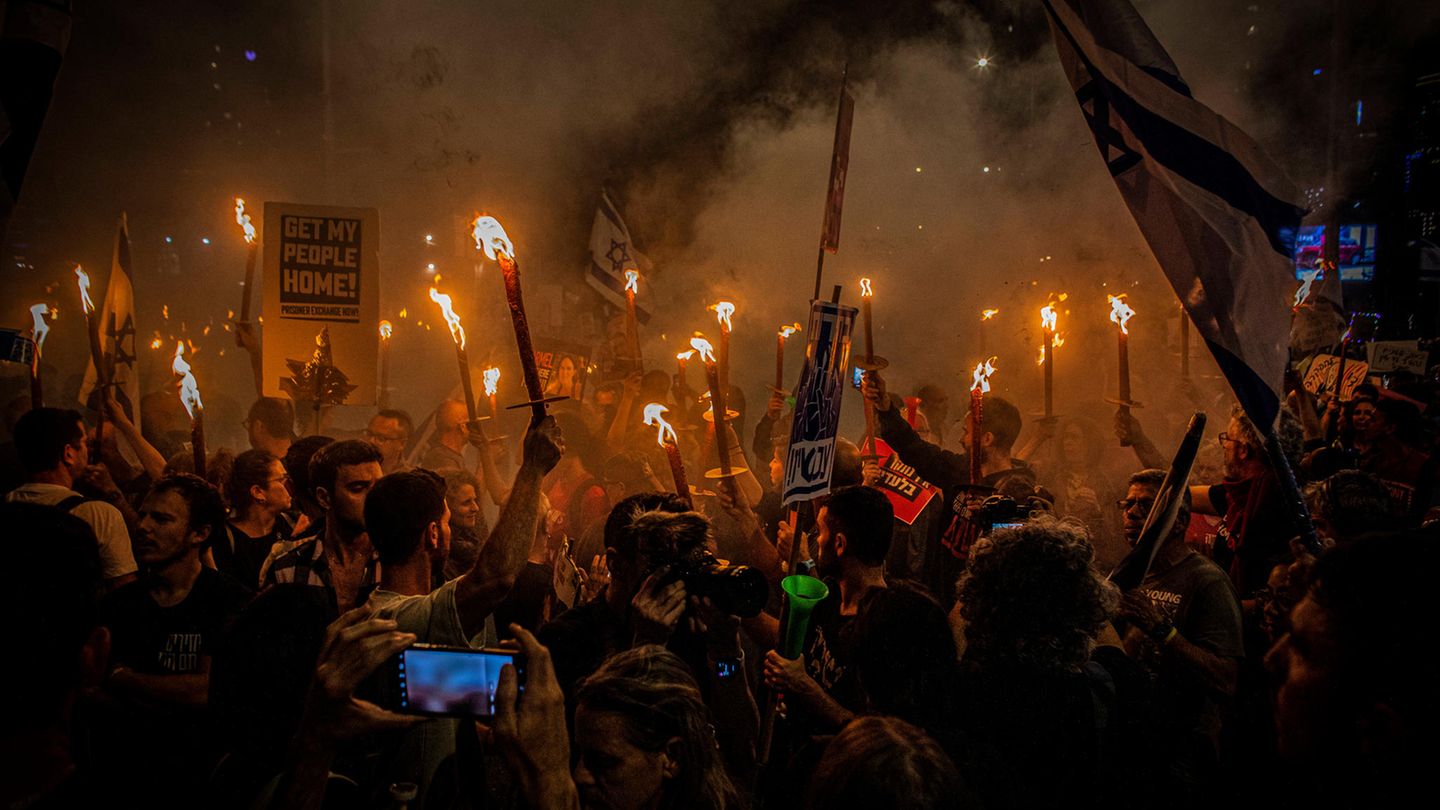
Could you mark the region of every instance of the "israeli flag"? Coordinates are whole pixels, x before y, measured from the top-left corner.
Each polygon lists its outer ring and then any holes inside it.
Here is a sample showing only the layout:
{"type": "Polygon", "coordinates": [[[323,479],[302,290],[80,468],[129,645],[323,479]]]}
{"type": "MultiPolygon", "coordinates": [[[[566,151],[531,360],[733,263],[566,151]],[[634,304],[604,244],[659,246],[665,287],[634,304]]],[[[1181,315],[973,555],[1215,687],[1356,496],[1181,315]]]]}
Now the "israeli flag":
{"type": "Polygon", "coordinates": [[[650,260],[636,248],[622,219],[606,192],[602,190],[592,230],[590,245],[591,260],[585,276],[586,282],[612,304],[623,311],[627,306],[624,290],[626,282],[625,271],[633,268],[640,273],[640,293],[636,300],[637,319],[641,325],[648,324],[652,313],[645,301],[651,297],[645,289],[652,267],[650,260]]]}

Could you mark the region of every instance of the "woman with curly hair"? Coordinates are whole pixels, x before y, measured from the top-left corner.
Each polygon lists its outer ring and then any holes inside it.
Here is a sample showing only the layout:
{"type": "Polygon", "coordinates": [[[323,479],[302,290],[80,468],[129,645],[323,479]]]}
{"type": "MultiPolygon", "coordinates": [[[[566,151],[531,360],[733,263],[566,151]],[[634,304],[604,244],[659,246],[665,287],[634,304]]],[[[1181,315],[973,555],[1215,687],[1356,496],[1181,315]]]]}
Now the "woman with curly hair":
{"type": "Polygon", "coordinates": [[[709,710],[688,667],[679,657],[659,646],[645,645],[617,654],[579,684],[576,694],[573,742],[577,756],[573,774],[584,807],[614,810],[682,808],[701,810],[721,810],[743,806],[741,795],[725,770],[709,710]]]}
{"type": "Polygon", "coordinates": [[[1091,568],[1094,553],[1082,527],[1044,516],[1017,528],[1000,530],[976,543],[958,587],[958,613],[963,622],[964,649],[953,711],[962,741],[956,753],[961,772],[971,776],[985,807],[1051,807],[1099,804],[1108,780],[1106,748],[1115,725],[1113,683],[1106,671],[1089,660],[1096,638],[1117,607],[1118,593],[1091,568]]]}

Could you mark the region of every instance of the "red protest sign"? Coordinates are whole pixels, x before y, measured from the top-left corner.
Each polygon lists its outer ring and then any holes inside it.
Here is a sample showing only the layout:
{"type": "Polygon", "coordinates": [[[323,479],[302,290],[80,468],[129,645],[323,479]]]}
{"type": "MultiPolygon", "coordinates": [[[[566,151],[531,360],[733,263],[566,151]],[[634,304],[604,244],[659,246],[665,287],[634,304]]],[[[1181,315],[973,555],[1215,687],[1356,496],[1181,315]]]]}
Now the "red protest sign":
{"type": "Polygon", "coordinates": [[[939,490],[918,476],[914,468],[903,463],[891,447],[882,440],[875,438],[875,451],[880,469],[880,477],[874,485],[886,494],[892,505],[895,517],[907,525],[912,525],[931,500],[940,494],[939,490]]]}

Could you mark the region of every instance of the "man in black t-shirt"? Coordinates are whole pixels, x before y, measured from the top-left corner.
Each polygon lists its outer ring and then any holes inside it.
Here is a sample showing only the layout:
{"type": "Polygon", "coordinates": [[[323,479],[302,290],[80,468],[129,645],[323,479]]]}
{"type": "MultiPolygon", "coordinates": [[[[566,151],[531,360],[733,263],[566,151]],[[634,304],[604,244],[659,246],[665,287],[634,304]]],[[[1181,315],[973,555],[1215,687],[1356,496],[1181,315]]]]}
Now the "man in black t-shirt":
{"type": "Polygon", "coordinates": [[[238,614],[251,595],[248,589],[229,577],[202,565],[199,550],[224,521],[224,507],[217,490],[192,474],[165,477],[153,487],[141,506],[135,546],[143,577],[109,594],[101,604],[101,622],[112,636],[112,667],[104,684],[104,700],[99,705],[98,737],[107,765],[115,769],[108,778],[119,796],[145,800],[151,807],[183,802],[200,783],[213,763],[204,723],[209,687],[210,655],[224,627],[238,614]]]}

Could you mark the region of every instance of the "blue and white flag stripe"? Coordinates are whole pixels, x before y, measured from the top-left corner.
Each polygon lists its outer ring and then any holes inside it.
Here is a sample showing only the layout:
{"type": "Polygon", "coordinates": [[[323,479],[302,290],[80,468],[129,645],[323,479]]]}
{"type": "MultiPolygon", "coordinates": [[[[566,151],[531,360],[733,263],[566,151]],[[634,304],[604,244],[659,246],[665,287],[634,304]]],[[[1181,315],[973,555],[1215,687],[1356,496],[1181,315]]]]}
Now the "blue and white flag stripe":
{"type": "Polygon", "coordinates": [[[626,280],[623,272],[628,268],[636,268],[641,274],[641,295],[637,297],[636,312],[637,319],[642,326],[650,321],[653,312],[646,306],[645,282],[652,265],[647,258],[634,247],[628,229],[606,193],[601,191],[591,237],[591,260],[585,276],[586,282],[614,306],[623,309],[627,306],[624,291],[626,280]]]}
{"type": "Polygon", "coordinates": [[[1168,55],[1127,0],[1044,0],[1060,59],[1107,166],[1157,260],[1248,414],[1261,429],[1269,430],[1278,414],[1288,353],[1291,295],[1294,282],[1293,236],[1304,213],[1293,185],[1255,142],[1227,120],[1193,98],[1168,55]]]}

